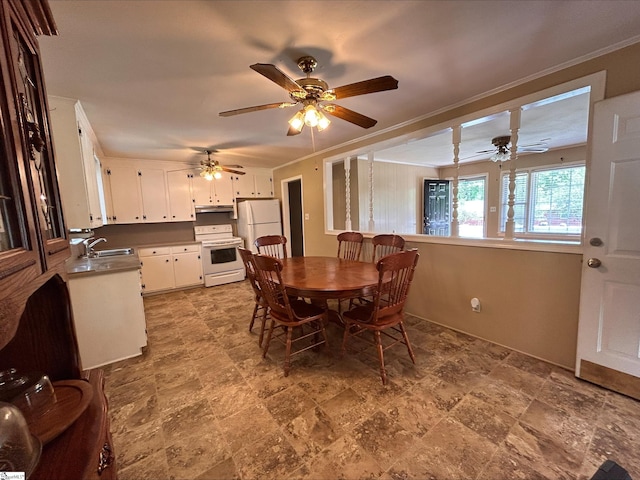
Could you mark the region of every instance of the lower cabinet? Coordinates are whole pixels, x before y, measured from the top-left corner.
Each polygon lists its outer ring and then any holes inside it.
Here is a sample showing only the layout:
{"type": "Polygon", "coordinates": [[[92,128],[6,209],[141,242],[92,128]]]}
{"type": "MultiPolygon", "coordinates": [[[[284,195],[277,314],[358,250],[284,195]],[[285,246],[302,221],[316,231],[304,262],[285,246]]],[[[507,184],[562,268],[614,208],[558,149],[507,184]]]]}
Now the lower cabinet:
{"type": "Polygon", "coordinates": [[[141,294],[139,269],[110,271],[93,274],[70,274],[68,283],[82,368],[88,370],[138,355],[142,354],[142,349],[147,343],[145,314],[141,294]]]}
{"type": "Polygon", "coordinates": [[[201,248],[199,244],[180,245],[165,247],[152,247],[142,248],[137,251],[143,265],[141,270],[143,293],[149,293],[203,284],[203,278],[201,254],[201,248]]]}

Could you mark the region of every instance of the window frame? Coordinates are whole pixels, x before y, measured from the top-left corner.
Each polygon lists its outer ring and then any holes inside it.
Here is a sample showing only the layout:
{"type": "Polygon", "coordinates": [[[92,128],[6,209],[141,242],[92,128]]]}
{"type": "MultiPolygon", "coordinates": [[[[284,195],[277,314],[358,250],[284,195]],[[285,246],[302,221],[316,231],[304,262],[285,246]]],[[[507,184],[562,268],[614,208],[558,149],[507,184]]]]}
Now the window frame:
{"type": "MultiPolygon", "coordinates": [[[[586,197],[586,191],[583,200],[583,204],[580,233],[538,232],[530,231],[530,227],[533,205],[532,179],[535,173],[579,167],[585,168],[585,183],[583,186],[583,192],[586,187],[586,160],[572,162],[551,164],[537,167],[530,167],[516,168],[516,176],[526,174],[526,191],[524,207],[525,215],[523,225],[524,231],[514,231],[515,236],[524,239],[568,241],[580,241],[584,230],[584,201],[586,197]]],[[[505,184],[508,189],[509,182],[510,170],[502,172],[500,176],[500,189],[499,193],[500,205],[498,229],[497,235],[504,238],[508,209],[508,194],[505,190],[505,184]],[[503,202],[506,198],[507,203],[503,202]]]]}

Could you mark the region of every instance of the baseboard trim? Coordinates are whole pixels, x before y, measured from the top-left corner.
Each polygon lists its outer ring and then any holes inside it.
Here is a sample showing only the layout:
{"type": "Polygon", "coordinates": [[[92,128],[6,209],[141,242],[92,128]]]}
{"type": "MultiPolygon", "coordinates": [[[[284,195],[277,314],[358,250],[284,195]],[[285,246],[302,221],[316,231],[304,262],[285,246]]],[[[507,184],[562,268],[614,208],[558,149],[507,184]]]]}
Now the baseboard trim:
{"type": "Polygon", "coordinates": [[[586,360],[581,360],[580,365],[580,373],[579,378],[628,396],[640,401],[640,378],[599,365],[586,360]]]}

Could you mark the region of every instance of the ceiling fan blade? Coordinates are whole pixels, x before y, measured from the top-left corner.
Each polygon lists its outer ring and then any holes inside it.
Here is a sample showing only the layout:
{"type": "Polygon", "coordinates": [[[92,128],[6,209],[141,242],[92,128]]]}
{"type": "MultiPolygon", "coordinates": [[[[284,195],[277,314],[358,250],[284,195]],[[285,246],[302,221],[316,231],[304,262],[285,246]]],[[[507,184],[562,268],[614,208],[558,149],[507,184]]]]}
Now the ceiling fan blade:
{"type": "Polygon", "coordinates": [[[323,108],[329,114],[364,128],[370,128],[377,124],[377,120],[371,118],[344,107],[337,105],[331,104],[329,105],[324,105],[323,108]]]}
{"type": "Polygon", "coordinates": [[[220,166],[221,170],[222,170],[229,173],[240,175],[245,175],[245,172],[244,172],[226,167],[224,166],[220,166]]]}
{"type": "Polygon", "coordinates": [[[526,146],[518,147],[518,152],[527,153],[542,153],[546,152],[550,149],[549,148],[545,146],[538,146],[533,145],[529,146],[526,146]]]}
{"type": "Polygon", "coordinates": [[[388,75],[338,87],[333,89],[337,99],[372,93],[389,90],[396,89],[398,88],[398,80],[388,75]]]}
{"type": "Polygon", "coordinates": [[[287,136],[293,136],[297,135],[301,133],[302,129],[298,130],[290,126],[287,133],[287,136]]]}
{"type": "Polygon", "coordinates": [[[221,112],[220,111],[219,116],[226,117],[241,114],[253,112],[267,109],[278,108],[284,108],[289,107],[295,105],[295,103],[289,102],[282,102],[278,103],[274,103],[243,108],[221,112]]]}
{"type": "Polygon", "coordinates": [[[296,82],[272,64],[265,64],[257,63],[250,66],[250,68],[259,73],[280,86],[290,92],[299,91],[303,90],[296,82]]]}

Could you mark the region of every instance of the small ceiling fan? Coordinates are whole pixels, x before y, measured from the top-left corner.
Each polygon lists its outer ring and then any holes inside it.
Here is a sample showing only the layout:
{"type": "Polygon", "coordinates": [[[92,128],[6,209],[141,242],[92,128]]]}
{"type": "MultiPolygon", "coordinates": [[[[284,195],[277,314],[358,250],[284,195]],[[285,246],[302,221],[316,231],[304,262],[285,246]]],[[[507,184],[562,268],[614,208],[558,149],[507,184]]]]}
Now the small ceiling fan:
{"type": "MultiPolygon", "coordinates": [[[[506,161],[510,159],[511,150],[510,143],[511,139],[510,135],[494,137],[491,141],[495,148],[476,152],[478,154],[494,153],[489,159],[495,162],[501,161],[506,161]]],[[[542,153],[548,151],[548,147],[544,142],[539,142],[533,144],[518,146],[516,151],[519,153],[542,153]]]]}
{"type": "Polygon", "coordinates": [[[303,108],[295,114],[289,122],[290,126],[287,135],[290,136],[300,134],[304,126],[317,127],[319,131],[324,130],[330,123],[324,112],[364,128],[370,128],[377,124],[376,120],[341,106],[331,103],[325,104],[321,102],[328,102],[354,96],[390,90],[398,88],[398,81],[390,75],[383,76],[330,89],[324,80],[310,76],[317,66],[317,61],[312,56],[303,56],[298,61],[298,66],[302,72],[306,74],[305,78],[294,80],[288,76],[272,64],[252,64],[250,68],[287,90],[292,101],[261,105],[221,112],[220,116],[225,117],[267,109],[291,107],[300,104],[303,108]]]}
{"type": "MultiPolygon", "coordinates": [[[[217,152],[214,150],[207,150],[202,151],[207,154],[207,160],[201,160],[200,165],[200,176],[201,176],[208,180],[218,179],[221,178],[223,171],[229,173],[240,175],[244,175],[246,173],[226,166],[220,165],[218,161],[214,159],[211,159],[211,154],[217,152]]],[[[236,167],[243,168],[238,166],[236,167]]]]}

